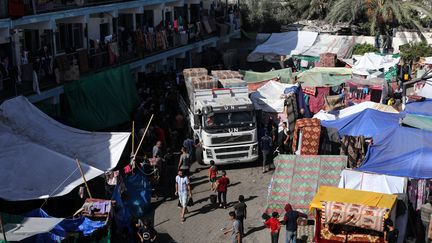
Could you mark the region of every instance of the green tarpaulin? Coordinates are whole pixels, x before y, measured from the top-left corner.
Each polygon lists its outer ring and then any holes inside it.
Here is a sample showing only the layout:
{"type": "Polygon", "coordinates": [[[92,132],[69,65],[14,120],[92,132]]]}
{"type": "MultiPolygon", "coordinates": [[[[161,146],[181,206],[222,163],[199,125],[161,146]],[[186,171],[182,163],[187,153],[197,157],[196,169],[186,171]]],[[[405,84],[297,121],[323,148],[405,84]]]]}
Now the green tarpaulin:
{"type": "Polygon", "coordinates": [[[309,206],[316,192],[321,185],[333,186],[337,187],[340,179],[340,174],[347,163],[347,157],[338,155],[305,155],[301,156],[291,155],[280,155],[275,158],[275,163],[276,167],[272,179],[266,206],[265,210],[269,215],[276,210],[280,214],[284,212],[284,207],[286,203],[290,203],[296,210],[300,210],[304,212],[308,212],[309,206]]]}
{"type": "Polygon", "coordinates": [[[343,83],[347,80],[351,78],[352,74],[352,69],[348,68],[338,68],[318,67],[313,68],[298,74],[298,79],[304,86],[313,87],[335,86],[339,85],[343,83]]]}
{"type": "Polygon", "coordinates": [[[68,113],[68,121],[74,126],[81,129],[94,131],[108,128],[130,121],[133,112],[139,102],[134,79],[130,72],[129,67],[126,65],[99,73],[87,76],[82,78],[78,81],[65,84],[64,88],[67,103],[68,113]]]}
{"type": "Polygon", "coordinates": [[[403,118],[402,123],[410,126],[413,127],[429,131],[432,131],[432,117],[430,116],[417,115],[409,114],[405,114],[407,115],[403,118]]]}
{"type": "Polygon", "coordinates": [[[292,72],[290,68],[285,68],[287,69],[283,69],[266,72],[261,72],[245,71],[244,76],[244,80],[248,83],[255,83],[269,80],[275,78],[279,77],[281,78],[281,82],[286,83],[290,83],[290,80],[292,76],[292,72]]]}

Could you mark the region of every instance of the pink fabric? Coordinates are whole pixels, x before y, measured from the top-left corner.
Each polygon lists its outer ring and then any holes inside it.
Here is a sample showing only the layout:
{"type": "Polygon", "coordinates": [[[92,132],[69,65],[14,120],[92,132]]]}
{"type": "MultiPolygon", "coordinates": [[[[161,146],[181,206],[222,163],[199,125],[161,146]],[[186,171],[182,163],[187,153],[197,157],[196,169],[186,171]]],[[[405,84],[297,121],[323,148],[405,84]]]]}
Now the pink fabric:
{"type": "Polygon", "coordinates": [[[328,87],[316,87],[316,95],[314,96],[310,96],[309,102],[309,106],[310,110],[312,113],[316,113],[320,111],[324,106],[325,102],[324,97],[330,93],[330,88],[328,87]]]}

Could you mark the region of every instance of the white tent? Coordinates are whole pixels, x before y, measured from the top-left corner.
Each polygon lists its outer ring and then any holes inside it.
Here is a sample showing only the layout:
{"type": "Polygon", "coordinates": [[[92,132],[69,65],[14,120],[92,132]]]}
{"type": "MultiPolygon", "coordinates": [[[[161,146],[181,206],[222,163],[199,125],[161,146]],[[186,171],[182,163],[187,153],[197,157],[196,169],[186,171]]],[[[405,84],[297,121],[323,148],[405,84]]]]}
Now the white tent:
{"type": "Polygon", "coordinates": [[[417,95],[422,96],[426,98],[432,98],[432,81],[427,81],[421,89],[421,90],[417,92],[417,95]]]}
{"type": "Polygon", "coordinates": [[[353,69],[353,73],[363,75],[363,73],[371,71],[375,71],[380,69],[384,69],[385,72],[391,68],[389,67],[393,67],[400,62],[400,57],[394,57],[391,55],[386,55],[384,56],[373,53],[367,53],[362,56],[358,58],[358,59],[354,64],[353,69]]]}
{"type": "MultiPolygon", "coordinates": [[[[46,218],[26,217],[18,224],[8,224],[4,225],[4,228],[7,241],[21,241],[25,239],[35,235],[49,232],[51,230],[64,219],[62,218],[46,218]]],[[[5,240],[3,234],[0,234],[0,240],[5,240]]]]}
{"type": "Polygon", "coordinates": [[[285,89],[296,85],[291,84],[287,84],[274,81],[270,81],[252,93],[250,97],[254,105],[257,110],[261,110],[267,112],[280,113],[284,111],[284,104],[285,98],[281,97],[284,93],[285,89]]]}
{"type": "Polygon", "coordinates": [[[292,32],[277,33],[273,33],[267,41],[257,47],[247,58],[247,62],[256,62],[263,61],[276,62],[280,60],[280,56],[295,55],[299,54],[310,48],[314,43],[318,35],[318,32],[300,31],[290,31],[292,32]]]}
{"type": "Polygon", "coordinates": [[[376,174],[368,173],[345,169],[341,173],[341,177],[338,188],[352,189],[366,191],[381,193],[391,194],[404,193],[406,192],[407,179],[403,177],[392,176],[376,174]]]}
{"type": "Polygon", "coordinates": [[[80,161],[87,180],[93,178],[116,166],[130,135],[129,133],[99,133],[83,131],[63,125],[48,116],[34,106],[24,97],[17,97],[6,101],[0,107],[0,165],[3,169],[0,179],[3,182],[0,187],[0,197],[9,200],[25,200],[45,198],[64,195],[69,192],[75,187],[83,183],[76,164],[75,159],[80,161]]]}
{"type": "Polygon", "coordinates": [[[341,36],[325,34],[320,34],[317,38],[316,42],[314,43],[312,47],[301,53],[301,55],[319,57],[323,53],[333,53],[337,54],[337,57],[342,59],[351,57],[352,51],[355,44],[355,36],[341,36]]]}
{"type": "Polygon", "coordinates": [[[343,109],[338,111],[334,111],[328,112],[321,110],[312,117],[319,119],[320,120],[334,120],[342,118],[362,111],[369,108],[385,112],[392,113],[398,113],[398,111],[393,108],[393,107],[382,104],[376,103],[371,101],[367,101],[343,109]]]}

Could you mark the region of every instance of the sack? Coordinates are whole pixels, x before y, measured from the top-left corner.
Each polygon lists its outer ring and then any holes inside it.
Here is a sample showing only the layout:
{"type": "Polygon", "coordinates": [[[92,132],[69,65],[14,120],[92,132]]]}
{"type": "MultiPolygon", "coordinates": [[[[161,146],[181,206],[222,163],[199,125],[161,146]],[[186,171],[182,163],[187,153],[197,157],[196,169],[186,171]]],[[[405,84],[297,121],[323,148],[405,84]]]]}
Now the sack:
{"type": "Polygon", "coordinates": [[[189,197],[187,205],[188,206],[190,207],[194,205],[193,198],[191,197],[189,197]]]}
{"type": "Polygon", "coordinates": [[[216,204],[217,202],[217,196],[213,194],[211,195],[210,196],[210,200],[211,204],[216,204]]]}

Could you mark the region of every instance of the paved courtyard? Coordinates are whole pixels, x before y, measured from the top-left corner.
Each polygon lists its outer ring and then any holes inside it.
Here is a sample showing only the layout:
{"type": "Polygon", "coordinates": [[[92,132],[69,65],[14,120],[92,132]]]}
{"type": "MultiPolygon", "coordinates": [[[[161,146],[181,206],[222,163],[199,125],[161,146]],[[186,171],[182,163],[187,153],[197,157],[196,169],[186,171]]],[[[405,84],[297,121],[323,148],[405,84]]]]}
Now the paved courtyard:
{"type": "MultiPolygon", "coordinates": [[[[198,243],[209,242],[213,243],[222,242],[229,242],[229,236],[223,235],[221,229],[230,226],[228,219],[228,212],[233,210],[233,205],[241,193],[245,196],[248,212],[248,217],[245,221],[245,228],[246,236],[242,242],[255,242],[259,243],[270,242],[270,238],[268,230],[263,225],[263,221],[261,218],[263,208],[266,202],[268,187],[272,172],[262,174],[262,168],[256,164],[249,164],[245,165],[237,165],[221,167],[218,170],[225,169],[231,182],[227,195],[228,209],[214,208],[209,202],[210,186],[207,179],[207,167],[198,165],[192,166],[192,171],[196,171],[191,178],[191,183],[195,205],[189,208],[189,214],[186,215],[186,221],[181,224],[179,214],[180,210],[177,206],[177,199],[169,196],[164,199],[159,198],[154,204],[155,211],[149,217],[154,218],[154,225],[159,234],[159,238],[160,242],[198,243]]],[[[313,226],[299,228],[299,236],[313,234],[313,226]]],[[[165,186],[163,192],[171,196],[174,188],[165,186]]],[[[285,232],[284,227],[281,231],[279,242],[284,242],[285,232]]],[[[311,242],[311,236],[307,242],[311,242]]]]}

